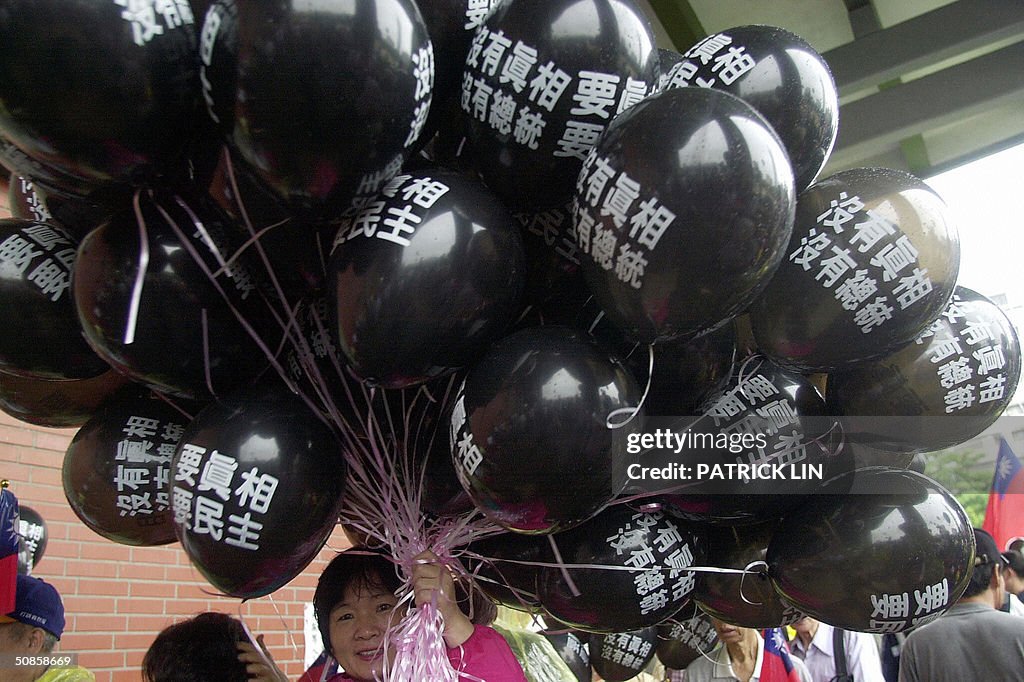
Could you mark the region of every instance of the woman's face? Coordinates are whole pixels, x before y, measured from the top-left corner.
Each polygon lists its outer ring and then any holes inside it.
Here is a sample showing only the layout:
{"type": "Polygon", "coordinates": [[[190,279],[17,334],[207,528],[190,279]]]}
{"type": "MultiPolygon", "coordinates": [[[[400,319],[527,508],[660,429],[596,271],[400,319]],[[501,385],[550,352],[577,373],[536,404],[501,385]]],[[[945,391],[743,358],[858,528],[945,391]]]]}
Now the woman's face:
{"type": "Polygon", "coordinates": [[[365,584],[350,584],[346,589],[342,599],[330,612],[330,643],[336,660],[350,676],[357,680],[373,681],[375,674],[379,676],[383,672],[385,634],[393,619],[397,598],[382,587],[365,584]]]}

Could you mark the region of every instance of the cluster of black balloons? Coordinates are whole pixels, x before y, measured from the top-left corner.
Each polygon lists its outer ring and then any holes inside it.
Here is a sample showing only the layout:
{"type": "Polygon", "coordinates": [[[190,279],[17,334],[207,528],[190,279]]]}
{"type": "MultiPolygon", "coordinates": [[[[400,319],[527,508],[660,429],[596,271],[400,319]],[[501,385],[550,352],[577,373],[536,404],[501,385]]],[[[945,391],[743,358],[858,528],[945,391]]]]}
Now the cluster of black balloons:
{"type": "MultiPolygon", "coordinates": [[[[296,576],[322,547],[345,505],[346,472],[365,446],[399,450],[411,465],[399,485],[421,485],[424,516],[479,513],[506,531],[471,545],[463,557],[491,597],[596,636],[595,650],[629,632],[645,632],[645,653],[679,661],[711,645],[693,607],[740,626],[770,627],[806,613],[850,630],[903,630],[939,614],[962,591],[974,557],[970,525],[956,500],[931,479],[896,466],[860,471],[847,460],[866,447],[898,458],[962,443],[991,424],[1011,400],[1020,374],[1020,345],[1010,322],[990,300],[958,285],[958,234],[941,199],[922,181],[902,171],[861,167],[818,180],[838,133],[838,96],[828,66],[807,42],[782,28],[743,25],[709,36],[681,54],[657,49],[648,20],[630,0],[366,1],[305,3],[177,2],[149,15],[106,1],[12,0],[0,15],[0,163],[10,170],[11,219],[0,220],[0,306],[13,311],[0,338],[0,409],[30,423],[81,428],[67,452],[63,486],[74,511],[95,532],[125,545],[179,542],[202,574],[222,592],[245,599],[270,593],[296,576]],[[677,432],[761,433],[766,440],[739,453],[697,446],[673,454],[693,467],[787,460],[821,468],[832,481],[780,488],[765,481],[725,493],[713,487],[629,490],[620,472],[653,417],[672,417],[677,432]],[[690,630],[661,638],[682,646],[655,645],[657,626],[676,620],[690,630]],[[926,595],[927,610],[901,619],[907,596],[926,595]]],[[[609,680],[626,673],[598,659],[593,665],[609,680]]]]}

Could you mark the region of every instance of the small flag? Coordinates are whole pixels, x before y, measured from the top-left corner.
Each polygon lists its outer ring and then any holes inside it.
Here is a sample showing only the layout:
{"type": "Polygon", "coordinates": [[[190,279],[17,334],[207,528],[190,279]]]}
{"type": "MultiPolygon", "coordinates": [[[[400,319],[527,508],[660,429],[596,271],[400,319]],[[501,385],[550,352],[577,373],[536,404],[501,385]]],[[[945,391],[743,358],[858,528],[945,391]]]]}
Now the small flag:
{"type": "Polygon", "coordinates": [[[994,474],[982,528],[991,534],[1000,550],[1005,550],[1011,540],[1024,534],[1024,466],[1014,452],[1005,438],[1001,438],[994,474]]]}
{"type": "Polygon", "coordinates": [[[17,498],[6,486],[7,481],[3,481],[3,486],[0,490],[0,615],[5,615],[15,610],[15,593],[17,578],[18,556],[20,547],[19,522],[19,508],[17,498]]]}

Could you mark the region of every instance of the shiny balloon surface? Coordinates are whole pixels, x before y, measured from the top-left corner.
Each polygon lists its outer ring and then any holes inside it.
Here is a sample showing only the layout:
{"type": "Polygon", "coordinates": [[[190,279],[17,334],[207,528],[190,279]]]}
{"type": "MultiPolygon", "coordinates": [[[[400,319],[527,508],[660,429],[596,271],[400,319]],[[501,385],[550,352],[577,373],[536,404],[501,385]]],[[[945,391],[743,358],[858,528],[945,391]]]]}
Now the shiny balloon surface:
{"type": "Polygon", "coordinates": [[[475,178],[436,168],[399,175],[378,195],[341,223],[328,267],[327,294],[335,316],[338,344],[356,373],[371,384],[398,389],[455,371],[480,357],[490,343],[498,339],[516,318],[525,274],[522,239],[509,211],[475,178]]]}
{"type": "Polygon", "coordinates": [[[780,596],[799,611],[840,628],[873,633],[899,632],[931,621],[940,616],[964,592],[974,569],[975,542],[971,524],[959,502],[937,482],[915,472],[868,468],[852,474],[854,488],[845,495],[819,495],[784,520],[773,536],[766,555],[770,576],[780,596]]]}
{"type": "Polygon", "coordinates": [[[528,212],[561,206],[571,198],[573,182],[587,154],[602,131],[615,116],[640,100],[657,85],[658,56],[649,22],[631,0],[518,0],[499,4],[475,34],[465,61],[460,104],[469,126],[474,158],[485,181],[509,205],[528,212]]]}
{"type": "Polygon", "coordinates": [[[511,530],[527,533],[555,533],[584,522],[611,501],[619,493],[612,476],[615,459],[624,456],[628,434],[638,431],[642,420],[638,387],[620,363],[582,335],[567,328],[554,326],[526,329],[499,340],[469,371],[451,418],[452,454],[461,483],[475,503],[490,519],[511,530]],[[620,428],[610,428],[608,420],[619,413],[620,421],[638,409],[640,413],[620,428]]]}
{"type": "Polygon", "coordinates": [[[143,546],[168,544],[175,541],[175,532],[172,522],[172,503],[169,484],[172,458],[189,418],[172,405],[136,387],[128,387],[104,403],[93,417],[78,430],[66,452],[62,472],[65,497],[76,515],[86,526],[103,537],[121,544],[143,546]]]}
{"type": "MultiPolygon", "coordinates": [[[[752,571],[746,574],[728,573],[706,573],[699,576],[693,599],[702,611],[724,622],[743,627],[761,629],[788,625],[803,616],[791,606],[781,601],[767,575],[752,571]]],[[[777,520],[764,523],[740,527],[713,526],[708,528],[708,566],[743,570],[764,559],[771,538],[779,524],[777,520]]]]}
{"type": "Polygon", "coordinates": [[[162,11],[126,10],[126,4],[101,0],[18,0],[6,3],[0,19],[0,134],[7,137],[30,157],[76,178],[99,184],[133,182],[173,173],[200,114],[196,19],[188,2],[166,3],[162,11]]]}
{"type": "Polygon", "coordinates": [[[340,444],[331,430],[308,409],[303,401],[280,387],[256,386],[243,388],[202,410],[185,430],[173,460],[170,483],[174,504],[173,528],[190,560],[211,584],[225,594],[245,599],[267,595],[293,579],[311,562],[334,529],[340,510],[346,475],[340,444]]]}
{"type": "Polygon", "coordinates": [[[764,292],[750,308],[750,317],[757,347],[778,362],[805,372],[825,372],[845,368],[853,363],[883,356],[912,341],[937,318],[949,302],[960,266],[959,234],[944,201],[922,181],[902,171],[882,168],[857,168],[838,173],[811,186],[799,196],[794,230],[784,260],[764,292]]]}
{"type": "Polygon", "coordinates": [[[637,630],[608,634],[590,634],[588,643],[591,654],[591,665],[601,678],[609,682],[623,682],[636,678],[654,657],[658,638],[658,630],[654,626],[637,630]]]}
{"type": "Polygon", "coordinates": [[[637,512],[624,505],[613,505],[583,525],[552,537],[566,567],[542,567],[537,577],[538,595],[545,611],[562,623],[581,630],[597,633],[613,633],[653,626],[671,617],[682,608],[690,597],[696,580],[696,574],[685,569],[690,566],[704,566],[705,542],[701,528],[658,512],[637,512]],[[599,568],[616,566],[646,569],[640,571],[599,568]]]}
{"type": "Polygon", "coordinates": [[[48,380],[23,377],[0,372],[0,410],[20,421],[35,425],[53,428],[69,428],[83,426],[103,402],[120,389],[131,383],[129,379],[115,370],[109,369],[96,377],[68,380],[48,380]]]}
{"type": "Polygon", "coordinates": [[[967,288],[958,286],[947,308],[915,341],[884,357],[857,364],[829,375],[826,400],[834,413],[846,416],[842,420],[848,437],[862,439],[871,447],[902,453],[939,450],[965,442],[988,428],[1004,411],[1013,399],[1021,372],[1021,355],[1019,337],[1006,314],[989,299],[967,288]]]}
{"type": "Polygon", "coordinates": [[[99,376],[110,367],[89,348],[82,334],[82,330],[74,313],[71,285],[78,241],[67,230],[45,223],[11,218],[0,220],[0,307],[4,312],[6,328],[0,338],[0,371],[23,377],[39,379],[81,379],[99,376]]]}
{"type": "Polygon", "coordinates": [[[138,193],[134,210],[120,213],[88,234],[80,246],[72,288],[79,320],[89,343],[113,368],[156,390],[195,399],[230,390],[256,377],[269,361],[237,319],[220,291],[244,314],[252,327],[274,346],[270,326],[256,290],[258,280],[238,262],[222,267],[234,253],[222,216],[212,206],[176,195],[147,191],[138,193]],[[208,273],[217,273],[216,288],[208,273]]]}
{"type": "Polygon", "coordinates": [[[650,97],[613,120],[580,171],[576,191],[575,233],[583,272],[593,294],[611,321],[630,337],[643,342],[666,341],[710,332],[743,310],[759,294],[782,259],[792,229],[794,198],[792,171],[784,148],[763,118],[741,99],[715,89],[675,88],[650,97]]]}
{"type": "MultiPolygon", "coordinates": [[[[213,103],[233,102],[233,126],[230,140],[242,157],[277,194],[298,210],[316,213],[346,203],[351,196],[376,192],[403,166],[425,123],[430,107],[434,75],[433,50],[419,11],[413,0],[368,0],[355,3],[288,3],[242,2],[237,5],[237,55],[228,47],[222,53],[238,61],[233,93],[207,92],[213,103]]],[[[209,69],[215,69],[219,51],[214,33],[209,69]]],[[[222,80],[230,88],[231,78],[222,80]]]]}
{"type": "Polygon", "coordinates": [[[766,118],[785,146],[792,163],[797,192],[809,186],[827,162],[838,133],[839,113],[838,90],[827,63],[805,39],[782,28],[764,25],[736,26],[707,37],[685,51],[682,60],[671,67],[664,77],[667,87],[709,87],[724,90],[742,98],[766,118]]]}

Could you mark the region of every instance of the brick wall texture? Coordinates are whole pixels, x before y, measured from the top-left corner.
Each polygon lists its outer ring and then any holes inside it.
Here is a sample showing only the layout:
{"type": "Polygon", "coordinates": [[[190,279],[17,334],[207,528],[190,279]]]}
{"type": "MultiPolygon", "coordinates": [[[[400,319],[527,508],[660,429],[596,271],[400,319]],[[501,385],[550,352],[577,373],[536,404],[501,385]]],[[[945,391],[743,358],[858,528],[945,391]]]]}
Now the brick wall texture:
{"type": "MultiPolygon", "coordinates": [[[[0,479],[7,479],[20,503],[37,511],[47,523],[48,546],[32,574],[54,584],[63,597],[68,625],[57,650],[79,654],[79,664],[93,671],[98,682],[133,682],[141,679],[140,666],[145,651],[158,632],[166,626],[208,609],[240,617],[255,634],[262,634],[276,661],[292,680],[302,673],[305,648],[302,619],[306,602],[311,602],[318,576],[334,553],[350,545],[339,527],[325,547],[303,573],[271,595],[247,602],[218,595],[198,572],[177,543],[156,547],[131,547],[114,543],[88,529],[76,516],[65,499],[61,471],[64,454],[76,430],[72,429],[55,430],[31,426],[0,412],[0,479]]],[[[9,217],[6,185],[0,182],[0,218],[9,217]]]]}

